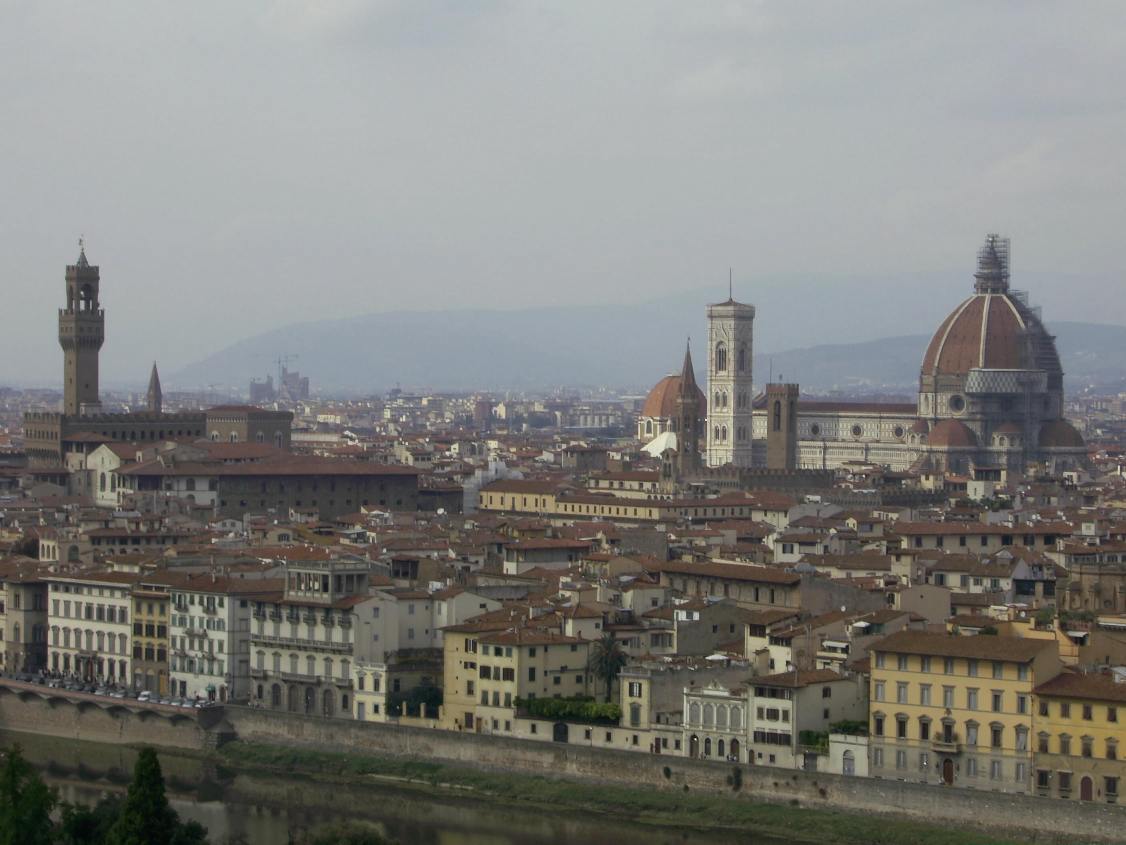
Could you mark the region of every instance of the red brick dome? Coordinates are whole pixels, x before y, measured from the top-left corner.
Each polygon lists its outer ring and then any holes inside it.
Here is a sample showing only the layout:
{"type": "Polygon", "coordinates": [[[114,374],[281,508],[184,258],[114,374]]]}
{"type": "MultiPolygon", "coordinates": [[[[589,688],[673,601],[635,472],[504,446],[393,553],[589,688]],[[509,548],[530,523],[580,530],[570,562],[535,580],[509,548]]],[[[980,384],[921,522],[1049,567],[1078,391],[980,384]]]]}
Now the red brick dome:
{"type": "Polygon", "coordinates": [[[923,360],[922,371],[928,375],[963,375],[975,368],[1004,369],[1025,369],[1032,366],[1025,352],[1026,344],[1024,339],[1028,329],[1043,331],[1038,322],[1030,326],[1018,305],[1009,294],[975,294],[958,306],[941,324],[930,343],[923,360]]]}
{"type": "Polygon", "coordinates": [[[976,435],[970,428],[960,421],[951,419],[940,420],[931,430],[927,442],[930,446],[953,448],[975,448],[979,445],[976,435]]]}
{"type": "MultiPolygon", "coordinates": [[[[660,380],[649,393],[641,412],[641,417],[662,418],[672,418],[676,416],[677,408],[677,401],[681,388],[681,375],[669,375],[660,380]]],[[[697,386],[698,407],[703,411],[707,406],[703,392],[697,386]]]]}

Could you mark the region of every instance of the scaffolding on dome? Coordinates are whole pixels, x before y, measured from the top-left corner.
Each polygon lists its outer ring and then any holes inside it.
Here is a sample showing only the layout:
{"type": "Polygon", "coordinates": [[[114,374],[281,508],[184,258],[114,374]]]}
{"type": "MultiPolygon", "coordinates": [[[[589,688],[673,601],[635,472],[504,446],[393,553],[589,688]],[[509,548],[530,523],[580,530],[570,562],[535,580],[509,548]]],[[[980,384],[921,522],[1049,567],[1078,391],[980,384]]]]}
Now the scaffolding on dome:
{"type": "Polygon", "coordinates": [[[1003,293],[1008,291],[1010,275],[1011,246],[1009,238],[1002,238],[999,234],[991,233],[986,236],[985,242],[978,253],[978,267],[975,276],[977,293],[1003,293]]]}

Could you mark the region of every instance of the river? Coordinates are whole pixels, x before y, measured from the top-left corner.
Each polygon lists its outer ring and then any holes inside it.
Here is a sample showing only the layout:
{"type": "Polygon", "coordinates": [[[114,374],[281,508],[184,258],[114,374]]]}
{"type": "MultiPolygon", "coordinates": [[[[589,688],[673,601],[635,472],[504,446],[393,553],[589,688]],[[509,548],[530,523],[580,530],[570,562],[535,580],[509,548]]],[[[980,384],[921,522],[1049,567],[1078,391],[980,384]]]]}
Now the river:
{"type": "MultiPolygon", "coordinates": [[[[567,810],[556,813],[504,805],[442,791],[429,795],[417,789],[382,784],[347,786],[320,783],[306,778],[243,773],[174,752],[159,753],[170,801],[183,818],[195,820],[207,827],[212,845],[240,842],[249,845],[285,845],[292,832],[346,819],[360,819],[376,823],[387,837],[403,845],[532,845],[539,842],[572,845],[709,845],[747,840],[746,835],[649,826],[567,810]]],[[[132,748],[0,731],[0,747],[18,743],[26,756],[67,802],[93,805],[107,791],[123,792],[126,788],[137,753],[132,748]]],[[[755,845],[782,845],[786,843],[754,836],[755,845]]]]}

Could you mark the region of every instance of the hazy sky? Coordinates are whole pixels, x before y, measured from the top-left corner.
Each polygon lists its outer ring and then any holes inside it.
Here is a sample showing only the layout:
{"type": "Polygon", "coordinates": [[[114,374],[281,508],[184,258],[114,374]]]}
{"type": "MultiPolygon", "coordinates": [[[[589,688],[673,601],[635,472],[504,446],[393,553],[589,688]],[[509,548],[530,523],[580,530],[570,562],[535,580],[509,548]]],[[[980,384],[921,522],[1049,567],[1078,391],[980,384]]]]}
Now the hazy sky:
{"type": "Polygon", "coordinates": [[[744,298],[754,301],[754,277],[774,273],[893,274],[901,270],[950,271],[967,278],[982,234],[997,229],[1013,237],[1014,268],[1091,276],[1085,292],[1037,290],[1057,318],[1126,322],[1126,288],[1120,274],[1126,198],[1126,4],[1119,2],[822,2],[469,2],[465,0],[292,0],[288,2],[0,2],[0,70],[4,332],[0,341],[0,381],[62,377],[54,326],[65,264],[74,260],[80,233],[103,274],[103,303],[110,313],[105,378],[144,378],[153,356],[171,370],[237,338],[286,323],[376,310],[641,300],[713,283],[721,287],[732,264],[744,298]]]}

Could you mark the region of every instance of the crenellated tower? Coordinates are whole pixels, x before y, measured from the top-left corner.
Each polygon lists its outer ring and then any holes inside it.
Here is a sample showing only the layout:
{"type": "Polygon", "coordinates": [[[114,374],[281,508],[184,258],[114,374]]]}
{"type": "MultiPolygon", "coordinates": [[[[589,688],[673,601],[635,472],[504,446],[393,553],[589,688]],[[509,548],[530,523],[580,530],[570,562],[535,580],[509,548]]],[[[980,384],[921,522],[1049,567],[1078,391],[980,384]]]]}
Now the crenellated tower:
{"type": "Polygon", "coordinates": [[[99,353],[104,341],[104,312],[99,303],[99,267],[89,264],[85,255],[83,243],[80,239],[80,253],[76,264],[67,266],[65,275],[66,291],[66,307],[59,310],[59,341],[64,353],[64,394],[63,413],[72,416],[99,409],[99,353]]]}

